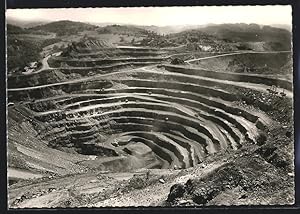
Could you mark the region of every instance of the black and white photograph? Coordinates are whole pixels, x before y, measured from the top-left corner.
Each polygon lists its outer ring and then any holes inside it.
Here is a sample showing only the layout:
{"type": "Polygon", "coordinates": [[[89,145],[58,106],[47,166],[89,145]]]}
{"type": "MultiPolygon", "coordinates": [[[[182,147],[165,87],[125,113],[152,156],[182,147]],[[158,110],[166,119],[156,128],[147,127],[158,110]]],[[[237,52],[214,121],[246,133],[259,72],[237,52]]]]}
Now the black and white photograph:
{"type": "Polygon", "coordinates": [[[168,207],[200,207],[254,205],[291,205],[295,204],[294,141],[294,123],[292,9],[291,5],[246,5],[240,6],[205,6],[49,8],[6,9],[7,71],[7,197],[9,209],[30,208],[168,207]]]}

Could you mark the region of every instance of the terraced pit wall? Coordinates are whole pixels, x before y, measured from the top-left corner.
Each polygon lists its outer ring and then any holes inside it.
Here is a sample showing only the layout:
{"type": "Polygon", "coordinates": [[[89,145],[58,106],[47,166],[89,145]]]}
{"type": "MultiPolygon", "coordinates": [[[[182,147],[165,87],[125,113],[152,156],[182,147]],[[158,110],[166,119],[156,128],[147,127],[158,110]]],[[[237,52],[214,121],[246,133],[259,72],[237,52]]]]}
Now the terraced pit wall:
{"type": "Polygon", "coordinates": [[[111,88],[118,77],[112,74],[110,80],[96,79],[85,81],[78,80],[74,82],[59,83],[47,86],[39,86],[22,89],[9,89],[9,100],[24,100],[23,106],[31,110],[35,119],[52,127],[47,130],[42,130],[40,137],[48,143],[53,148],[62,147],[75,147],[77,152],[84,154],[118,156],[127,153],[131,158],[133,153],[128,150],[128,146],[136,144],[130,140],[115,148],[109,143],[105,143],[105,147],[99,145],[102,135],[113,136],[118,140],[121,136],[136,139],[152,150],[151,161],[155,156],[157,159],[156,168],[167,168],[177,166],[184,168],[190,167],[200,162],[207,155],[230,148],[237,149],[242,145],[244,141],[255,142],[257,135],[257,129],[263,129],[265,124],[261,125],[258,117],[244,110],[227,105],[214,98],[224,99],[228,102],[236,101],[237,97],[232,94],[222,90],[215,89],[213,82],[196,79],[191,76],[184,78],[173,73],[170,79],[166,73],[164,81],[157,76],[162,74],[139,72],[128,78],[121,78],[120,82],[129,88],[111,88]],[[26,102],[32,99],[36,101],[26,102]]]}
{"type": "Polygon", "coordinates": [[[158,66],[164,68],[169,71],[187,74],[191,74],[205,77],[214,78],[222,80],[226,80],[240,82],[247,82],[260,84],[262,83],[270,86],[275,85],[293,92],[293,84],[292,82],[288,80],[271,78],[253,74],[254,75],[246,74],[241,74],[225,72],[217,72],[208,70],[200,69],[195,69],[179,66],[162,64],[164,65],[158,66]]]}
{"type": "Polygon", "coordinates": [[[73,59],[51,59],[51,61],[49,61],[49,64],[54,67],[58,67],[61,66],[61,62],[62,63],[68,66],[77,67],[88,67],[99,66],[108,65],[114,63],[120,63],[139,62],[154,62],[158,63],[163,61],[167,59],[167,57],[147,57],[145,58],[132,58],[104,59],[103,59],[83,60],[79,58],[77,59],[71,60],[73,59]]]}

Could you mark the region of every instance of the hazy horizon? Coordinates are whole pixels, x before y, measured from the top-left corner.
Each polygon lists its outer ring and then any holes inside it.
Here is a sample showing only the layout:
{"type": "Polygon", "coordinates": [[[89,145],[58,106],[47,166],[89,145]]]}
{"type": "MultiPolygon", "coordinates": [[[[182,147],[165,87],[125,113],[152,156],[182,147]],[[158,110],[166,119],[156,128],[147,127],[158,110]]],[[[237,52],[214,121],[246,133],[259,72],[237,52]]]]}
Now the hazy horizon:
{"type": "Polygon", "coordinates": [[[27,22],[49,22],[65,20],[83,22],[96,24],[111,23],[133,25],[162,26],[195,25],[217,24],[236,23],[244,23],[249,24],[254,23],[262,25],[292,25],[292,11],[290,6],[282,6],[277,5],[273,6],[204,6],[182,7],[144,7],[100,8],[70,8],[48,9],[6,9],[6,18],[27,22]]]}

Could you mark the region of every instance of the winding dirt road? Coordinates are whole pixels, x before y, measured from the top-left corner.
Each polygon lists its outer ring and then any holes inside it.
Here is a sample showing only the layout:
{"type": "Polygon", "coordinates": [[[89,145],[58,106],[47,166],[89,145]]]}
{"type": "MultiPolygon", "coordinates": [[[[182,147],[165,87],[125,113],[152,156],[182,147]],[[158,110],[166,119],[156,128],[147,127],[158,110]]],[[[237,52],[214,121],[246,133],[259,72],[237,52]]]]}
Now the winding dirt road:
{"type": "Polygon", "coordinates": [[[37,73],[41,72],[45,70],[54,69],[50,67],[48,63],[49,58],[53,56],[58,56],[62,53],[61,52],[57,52],[52,54],[51,54],[43,58],[41,62],[42,63],[42,67],[38,70],[32,73],[37,73]]]}
{"type": "Polygon", "coordinates": [[[229,53],[218,55],[211,56],[198,58],[194,59],[187,60],[184,62],[188,63],[201,60],[206,59],[216,58],[226,56],[238,55],[245,54],[262,54],[279,53],[291,53],[291,51],[267,51],[263,52],[255,51],[246,51],[244,52],[237,52],[229,53]]]}
{"type": "Polygon", "coordinates": [[[22,170],[20,169],[8,168],[8,176],[9,178],[24,179],[28,179],[39,178],[43,177],[43,175],[30,172],[31,171],[22,170]]]}
{"type": "MultiPolygon", "coordinates": [[[[117,72],[105,74],[89,77],[73,80],[68,81],[64,82],[54,83],[43,85],[29,87],[17,88],[11,88],[6,91],[11,92],[22,91],[31,90],[44,88],[62,85],[76,83],[83,82],[91,80],[95,80],[96,78],[109,76],[114,75],[116,75],[124,73],[123,71],[118,71],[120,72],[117,72]]],[[[227,80],[221,80],[213,78],[206,77],[194,76],[194,78],[199,79],[207,80],[225,84],[230,85],[242,87],[250,89],[261,92],[266,92],[268,91],[266,90],[270,88],[270,86],[263,84],[252,83],[246,82],[239,82],[227,80]]],[[[159,72],[155,70],[151,70],[153,69],[153,65],[151,66],[146,66],[139,68],[133,69],[126,72],[128,72],[132,71],[133,72],[138,70],[140,72],[159,72]]],[[[178,73],[173,73],[168,71],[164,71],[164,75],[173,74],[179,76],[185,77],[190,75],[178,73]]],[[[292,91],[284,90],[287,96],[287,97],[291,98],[293,97],[293,93],[292,91]]],[[[283,89],[281,88],[277,88],[278,91],[283,91],[283,89]]],[[[274,96],[281,96],[278,94],[274,96]]]]}

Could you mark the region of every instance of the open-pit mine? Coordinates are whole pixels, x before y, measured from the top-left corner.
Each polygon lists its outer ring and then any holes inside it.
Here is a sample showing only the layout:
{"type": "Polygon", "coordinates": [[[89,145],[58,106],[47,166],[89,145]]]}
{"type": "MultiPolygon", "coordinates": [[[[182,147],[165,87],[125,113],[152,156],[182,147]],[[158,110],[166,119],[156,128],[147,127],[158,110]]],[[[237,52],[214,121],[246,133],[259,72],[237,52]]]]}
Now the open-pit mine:
{"type": "MultiPolygon", "coordinates": [[[[164,206],[243,205],[290,204],[294,202],[294,170],[292,53],[290,49],[262,48],[262,44],[254,43],[261,48],[228,49],[226,45],[233,47],[240,46],[218,39],[218,45],[210,44],[211,40],[198,40],[212,49],[208,50],[191,49],[189,45],[172,43],[164,47],[127,41],[110,42],[107,38],[93,36],[81,35],[74,41],[60,40],[67,44],[58,50],[52,46],[45,48],[37,66],[24,71],[8,72],[8,106],[8,156],[9,206],[13,208],[40,207],[164,206]]],[[[173,41],[171,36],[166,40],[173,41]]],[[[142,41],[148,41],[146,36],[142,41]]]]}

